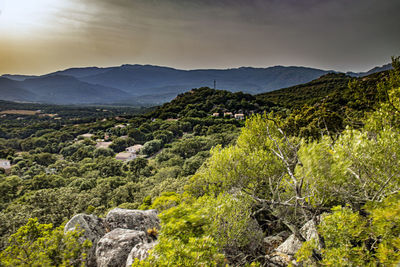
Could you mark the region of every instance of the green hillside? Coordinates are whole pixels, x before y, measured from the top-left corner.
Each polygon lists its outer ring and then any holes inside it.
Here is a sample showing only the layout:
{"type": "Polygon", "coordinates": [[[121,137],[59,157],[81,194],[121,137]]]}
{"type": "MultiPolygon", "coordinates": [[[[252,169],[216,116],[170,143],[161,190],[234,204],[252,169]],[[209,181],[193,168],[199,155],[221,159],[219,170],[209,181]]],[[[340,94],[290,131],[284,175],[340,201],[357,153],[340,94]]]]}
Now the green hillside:
{"type": "Polygon", "coordinates": [[[275,266],[286,266],[293,263],[310,266],[395,266],[400,260],[400,216],[399,212],[400,186],[400,61],[396,57],[393,62],[393,70],[355,79],[339,74],[328,74],[309,83],[259,95],[254,95],[201,88],[182,94],[172,101],[148,111],[125,108],[54,106],[20,103],[0,102],[0,164],[0,262],[0,266],[80,266],[87,263],[85,257],[91,253],[90,242],[81,243],[83,233],[75,231],[63,233],[63,225],[76,214],[85,213],[102,218],[113,208],[148,210],[159,210],[160,230],[151,227],[145,234],[147,238],[159,240],[148,258],[134,261],[133,266],[275,266]],[[116,156],[134,146],[141,148],[126,160],[116,156]],[[236,119],[223,113],[245,114],[247,121],[236,119]],[[287,244],[287,238],[297,245],[288,250],[278,248],[287,244]],[[42,113],[32,115],[29,111],[38,110],[42,113]]]}
{"type": "Polygon", "coordinates": [[[329,95],[335,92],[343,91],[347,89],[349,81],[354,79],[344,74],[340,74],[331,73],[324,75],[317,79],[307,83],[286,88],[270,92],[257,95],[256,98],[262,101],[268,101],[272,102],[276,105],[278,105],[289,108],[297,107],[297,108],[301,107],[306,104],[311,105],[315,104],[317,102],[322,100],[329,95]]]}
{"type": "Polygon", "coordinates": [[[222,90],[215,90],[205,87],[197,89],[192,89],[191,91],[178,95],[174,100],[159,107],[147,116],[165,119],[169,118],[192,117],[207,117],[214,113],[223,113],[225,112],[240,113],[260,112],[262,108],[268,108],[267,104],[273,104],[271,103],[266,103],[262,102],[262,107],[257,102],[255,96],[240,92],[234,93],[222,90]]]}

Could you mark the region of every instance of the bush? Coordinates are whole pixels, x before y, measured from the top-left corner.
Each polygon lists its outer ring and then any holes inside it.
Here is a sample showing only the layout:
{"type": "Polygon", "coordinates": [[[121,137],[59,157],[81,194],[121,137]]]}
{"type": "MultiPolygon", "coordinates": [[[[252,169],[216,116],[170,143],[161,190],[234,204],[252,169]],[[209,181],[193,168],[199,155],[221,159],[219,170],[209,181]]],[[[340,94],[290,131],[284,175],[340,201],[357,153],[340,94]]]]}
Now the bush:
{"type": "Polygon", "coordinates": [[[0,261],[2,266],[77,266],[84,265],[88,249],[92,246],[91,242],[87,240],[82,243],[78,241],[83,232],[71,231],[64,234],[63,229],[63,225],[54,229],[52,224],[39,224],[37,218],[28,220],[26,225],[19,228],[17,232],[10,237],[8,246],[0,255],[0,261]]]}
{"type": "Polygon", "coordinates": [[[162,144],[163,144],[161,140],[156,139],[151,141],[150,141],[144,144],[144,145],[141,150],[141,153],[145,155],[150,156],[157,152],[162,148],[162,144]]]}
{"type": "Polygon", "coordinates": [[[248,260],[255,259],[261,253],[262,233],[250,216],[251,206],[249,199],[243,196],[232,196],[228,194],[222,194],[215,198],[207,196],[202,197],[198,199],[194,199],[184,194],[184,200],[180,200],[181,196],[174,193],[168,193],[155,200],[152,207],[170,208],[160,214],[162,232],[159,236],[159,242],[156,246],[152,255],[144,261],[136,261],[134,266],[165,266],[169,264],[176,266],[221,266],[229,260],[236,265],[244,264],[248,260]]]}
{"type": "MultiPolygon", "coordinates": [[[[327,266],[395,266],[400,260],[400,218],[400,194],[387,198],[381,203],[370,202],[364,207],[368,213],[368,216],[363,216],[347,207],[338,206],[333,208],[331,214],[327,214],[323,217],[318,231],[324,240],[325,248],[321,250],[322,260],[318,263],[327,266]]],[[[300,251],[296,255],[299,262],[311,262],[311,250],[316,248],[316,242],[313,240],[305,243],[300,251]]]]}

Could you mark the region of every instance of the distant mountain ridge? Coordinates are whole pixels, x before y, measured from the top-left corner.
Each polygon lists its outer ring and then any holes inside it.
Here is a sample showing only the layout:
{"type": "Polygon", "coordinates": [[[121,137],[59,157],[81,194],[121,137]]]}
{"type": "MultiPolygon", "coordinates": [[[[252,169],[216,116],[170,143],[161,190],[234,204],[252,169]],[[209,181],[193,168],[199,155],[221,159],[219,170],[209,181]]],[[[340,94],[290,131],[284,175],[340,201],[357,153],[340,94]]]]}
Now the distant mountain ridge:
{"type": "MultiPolygon", "coordinates": [[[[216,88],[234,92],[241,91],[247,93],[258,94],[309,82],[333,71],[305,67],[285,66],[277,66],[265,68],[258,68],[246,67],[227,69],[213,69],[181,70],[172,68],[149,65],[131,65],[127,64],[116,67],[98,68],[100,67],[72,68],[55,72],[40,76],[12,75],[8,74],[1,76],[0,85],[0,99],[15,101],[26,101],[57,104],[116,104],[149,105],[160,104],[171,100],[176,96],[193,88],[198,88],[206,86],[212,87],[215,80],[217,84],[216,88]]],[[[391,68],[390,64],[362,73],[347,72],[347,75],[355,77],[363,76],[391,68]]]]}
{"type": "Polygon", "coordinates": [[[347,72],[346,74],[353,77],[362,77],[367,76],[371,74],[383,71],[386,71],[392,69],[392,67],[391,63],[389,63],[382,66],[378,66],[366,72],[361,72],[357,73],[351,72],[347,72]]]}

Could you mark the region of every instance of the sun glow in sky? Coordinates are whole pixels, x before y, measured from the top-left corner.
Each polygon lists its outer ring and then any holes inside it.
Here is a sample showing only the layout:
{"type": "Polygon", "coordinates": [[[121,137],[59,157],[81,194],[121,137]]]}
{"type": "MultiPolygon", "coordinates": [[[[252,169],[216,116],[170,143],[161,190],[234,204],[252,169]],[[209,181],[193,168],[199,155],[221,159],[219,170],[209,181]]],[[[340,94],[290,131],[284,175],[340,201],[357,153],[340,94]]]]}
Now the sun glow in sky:
{"type": "Polygon", "coordinates": [[[227,68],[244,66],[265,67],[276,65],[298,65],[343,71],[363,71],[389,62],[391,56],[400,55],[400,36],[398,32],[398,14],[400,7],[400,0],[217,0],[0,0],[0,73],[41,74],[71,67],[88,66],[109,66],[125,64],[155,64],[185,69],[202,68],[227,68]]]}
{"type": "Polygon", "coordinates": [[[51,30],[57,22],[55,19],[57,15],[57,13],[68,6],[67,1],[63,0],[0,0],[0,8],[1,12],[0,17],[0,32],[1,36],[9,35],[22,37],[26,37],[30,35],[34,35],[38,33],[38,31],[43,32],[51,30]]]}

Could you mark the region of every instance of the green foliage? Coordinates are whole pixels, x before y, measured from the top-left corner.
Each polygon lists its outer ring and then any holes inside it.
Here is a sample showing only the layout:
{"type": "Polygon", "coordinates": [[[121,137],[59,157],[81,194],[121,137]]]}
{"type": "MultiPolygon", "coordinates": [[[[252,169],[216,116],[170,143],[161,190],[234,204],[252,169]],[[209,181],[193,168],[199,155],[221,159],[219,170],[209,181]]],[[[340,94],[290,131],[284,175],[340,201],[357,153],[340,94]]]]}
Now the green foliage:
{"type": "Polygon", "coordinates": [[[1,210],[4,208],[3,205],[9,202],[15,198],[20,195],[21,192],[20,187],[22,183],[22,179],[17,176],[8,176],[10,177],[0,178],[0,203],[2,203],[3,204],[0,209],[1,210]]]}
{"type": "Polygon", "coordinates": [[[129,138],[118,138],[113,141],[109,147],[111,149],[116,153],[124,151],[127,147],[134,145],[135,142],[134,139],[127,137],[129,138]]]}
{"type": "Polygon", "coordinates": [[[344,90],[348,87],[348,83],[351,78],[343,74],[339,74],[329,73],[313,81],[304,84],[293,86],[291,87],[257,95],[257,99],[261,101],[268,101],[272,102],[276,105],[281,105],[288,108],[300,108],[305,105],[313,105],[327,96],[337,91],[339,92],[344,90]]]}
{"type": "Polygon", "coordinates": [[[136,158],[134,159],[128,163],[129,169],[132,172],[137,176],[139,175],[142,170],[148,166],[148,160],[144,158],[136,158]]]}
{"type": "Polygon", "coordinates": [[[186,243],[183,243],[179,240],[170,240],[162,242],[160,237],[160,243],[155,251],[162,254],[159,256],[150,255],[149,258],[144,261],[139,261],[137,258],[131,267],[147,266],[149,267],[158,266],[187,266],[185,267],[194,266],[225,266],[224,256],[219,253],[215,242],[211,237],[205,237],[195,238],[191,237],[186,243]]]}
{"type": "Polygon", "coordinates": [[[373,247],[376,251],[375,256],[381,264],[386,266],[398,264],[400,260],[400,212],[399,208],[400,202],[400,194],[395,195],[387,198],[381,203],[370,203],[370,206],[366,209],[371,213],[372,223],[371,228],[373,239],[377,241],[378,245],[373,247]]]}
{"type": "Polygon", "coordinates": [[[91,246],[91,242],[87,240],[81,244],[77,239],[82,236],[83,232],[71,231],[64,234],[62,226],[53,229],[52,224],[39,224],[37,219],[29,219],[26,225],[19,228],[17,232],[10,237],[9,245],[0,255],[0,261],[2,266],[84,266],[87,251],[91,246]]]}
{"type": "Polygon", "coordinates": [[[399,114],[400,82],[399,58],[393,58],[394,70],[356,79],[340,74],[329,74],[307,84],[255,96],[203,88],[192,90],[142,116],[136,116],[128,109],[110,107],[109,111],[84,108],[39,106],[65,116],[60,120],[31,116],[16,120],[17,115],[7,115],[0,126],[0,158],[8,158],[13,165],[11,170],[0,175],[0,247],[4,261],[9,265],[18,265],[16,256],[28,251],[42,261],[42,265],[80,265],[83,261],[82,247],[72,245],[61,231],[35,226],[43,236],[13,247],[14,254],[4,254],[6,249],[18,241],[6,240],[14,233],[23,236],[20,230],[29,218],[37,217],[42,223],[51,223],[57,227],[77,213],[84,212],[101,215],[114,207],[150,209],[155,208],[161,211],[162,229],[158,236],[159,242],[149,259],[134,263],[151,266],[221,266],[228,264],[235,266],[266,264],[265,250],[261,245],[263,236],[286,230],[295,232],[308,220],[324,213],[322,223],[319,229],[322,239],[305,242],[296,259],[306,265],[374,265],[391,266],[398,262],[400,245],[399,236],[398,192],[400,188],[400,126],[399,114]],[[126,162],[117,161],[111,149],[96,149],[94,139],[113,140],[112,149],[120,152],[135,142],[145,144],[142,152],[149,157],[126,162]],[[210,115],[215,112],[222,114],[227,111],[247,114],[274,111],[266,115],[256,115],[247,120],[244,129],[242,121],[210,115]],[[95,134],[92,139],[78,140],[73,138],[88,132],[95,134]],[[43,245],[53,254],[44,253],[43,245]],[[114,127],[122,122],[126,127],[114,127]],[[67,258],[78,259],[68,263],[67,258]]]}
{"type": "MultiPolygon", "coordinates": [[[[324,215],[318,231],[324,240],[325,246],[322,250],[322,259],[320,264],[328,266],[395,266],[400,261],[400,231],[398,226],[400,223],[400,212],[398,208],[400,203],[400,196],[398,195],[386,199],[381,203],[370,203],[365,207],[368,211],[368,216],[362,216],[358,212],[354,212],[348,207],[334,207],[331,214],[324,215]]],[[[302,248],[296,256],[299,262],[310,262],[311,256],[310,250],[316,247],[315,242],[311,241],[304,244],[302,248]]]]}
{"type": "Polygon", "coordinates": [[[50,153],[38,153],[40,154],[35,154],[35,155],[33,158],[33,159],[36,163],[41,165],[46,166],[50,165],[56,162],[57,161],[57,157],[54,155],[50,153]]]}
{"type": "MultiPolygon", "coordinates": [[[[181,117],[179,118],[189,117],[204,118],[211,115],[214,112],[221,112],[228,111],[237,113],[245,111],[256,111],[260,108],[254,96],[240,92],[235,93],[219,90],[213,90],[204,86],[203,88],[193,89],[186,93],[177,96],[174,100],[159,107],[151,113],[150,113],[148,117],[164,119],[181,117]]],[[[263,106],[268,107],[268,103],[263,106]]]]}
{"type": "Polygon", "coordinates": [[[122,167],[123,163],[112,158],[108,157],[101,157],[96,159],[95,164],[96,167],[99,171],[100,176],[102,177],[119,176],[123,174],[122,171],[122,167]]]}
{"type": "Polygon", "coordinates": [[[200,167],[209,156],[209,152],[205,151],[204,152],[200,152],[196,154],[196,155],[185,160],[185,161],[182,167],[182,174],[185,175],[193,175],[200,167]]]}
{"type": "MultiPolygon", "coordinates": [[[[225,145],[235,141],[238,133],[237,126],[242,125],[237,121],[210,118],[187,118],[176,121],[157,119],[153,120],[147,116],[133,116],[130,109],[106,107],[108,111],[84,108],[40,106],[40,109],[59,114],[67,117],[57,121],[51,118],[30,116],[17,121],[17,115],[4,117],[0,126],[0,155],[8,156],[13,166],[11,171],[0,175],[0,221],[0,250],[6,246],[8,237],[24,224],[29,218],[36,217],[42,222],[57,226],[77,213],[85,212],[100,215],[115,206],[138,208],[146,196],[155,199],[165,191],[182,192],[188,175],[192,174],[209,155],[208,150],[213,146],[219,144],[225,145]],[[125,163],[115,160],[112,149],[96,149],[94,139],[111,139],[120,151],[133,140],[142,144],[155,138],[154,143],[159,146],[154,153],[167,146],[157,157],[147,159],[139,157],[131,162],[125,163]],[[205,130],[202,135],[190,140],[193,126],[197,124],[203,125],[205,130]],[[78,136],[86,133],[94,133],[93,139],[79,140],[78,136]],[[114,126],[122,123],[128,126],[124,128],[114,126]],[[127,134],[130,138],[119,138],[127,134]],[[79,117],[84,114],[89,117],[79,117]]],[[[167,206],[174,201],[156,204],[167,206]]],[[[9,104],[5,104],[5,109],[14,109],[9,104]]],[[[151,203],[142,208],[151,208],[151,203]]],[[[21,104],[15,104],[17,109],[21,104]]]]}
{"type": "Polygon", "coordinates": [[[223,253],[231,260],[235,259],[239,263],[238,259],[245,252],[250,255],[249,251],[253,252],[255,257],[257,248],[257,244],[261,244],[262,234],[255,225],[250,216],[250,210],[251,202],[240,196],[234,196],[222,194],[215,198],[206,196],[196,199],[186,196],[183,201],[178,199],[176,194],[171,193],[161,196],[159,200],[155,200],[153,205],[158,205],[167,203],[169,205],[173,202],[173,206],[166,210],[160,215],[162,232],[159,237],[159,241],[154,250],[152,256],[141,262],[137,261],[134,266],[139,266],[139,264],[157,266],[163,266],[167,263],[180,266],[221,266],[225,263],[223,253]]]}
{"type": "Polygon", "coordinates": [[[182,197],[181,195],[174,192],[163,192],[159,197],[155,199],[153,203],[151,204],[151,208],[154,209],[158,210],[160,212],[171,208],[180,204],[182,197]]]}
{"type": "Polygon", "coordinates": [[[114,155],[114,151],[109,148],[97,148],[93,153],[93,157],[97,158],[100,157],[113,157],[114,155]]]}
{"type": "Polygon", "coordinates": [[[378,85],[378,89],[377,89],[384,101],[380,103],[376,111],[371,113],[367,115],[366,124],[366,128],[371,131],[376,132],[385,129],[399,129],[400,117],[400,106],[399,102],[400,94],[400,56],[393,59],[392,65],[394,69],[389,72],[389,77],[381,81],[378,85]]]}
{"type": "Polygon", "coordinates": [[[151,196],[146,196],[143,200],[143,202],[141,206],[140,205],[139,209],[144,210],[150,209],[152,205],[152,200],[151,196]]]}
{"type": "Polygon", "coordinates": [[[312,201],[314,205],[333,205],[343,203],[347,203],[355,208],[359,208],[368,201],[380,201],[386,196],[400,189],[400,181],[398,175],[399,171],[400,143],[400,135],[395,131],[389,129],[379,132],[373,139],[368,132],[348,129],[334,142],[328,138],[324,138],[319,142],[314,142],[303,145],[299,152],[299,157],[302,165],[297,167],[296,172],[298,176],[304,177],[305,183],[314,194],[312,201]]]}
{"type": "Polygon", "coordinates": [[[153,133],[154,139],[162,140],[163,144],[169,143],[173,140],[174,136],[173,132],[172,132],[168,130],[158,130],[153,133]]]}
{"type": "Polygon", "coordinates": [[[295,110],[286,118],[285,125],[283,125],[283,128],[286,133],[290,135],[297,135],[301,137],[317,139],[324,135],[328,135],[331,133],[336,133],[342,131],[344,126],[343,118],[338,114],[331,108],[324,103],[320,105],[315,105],[311,107],[307,105],[303,106],[302,110],[295,110]]]}
{"type": "Polygon", "coordinates": [[[130,129],[128,133],[129,137],[133,138],[136,141],[140,143],[144,143],[146,140],[147,139],[145,134],[140,131],[139,129],[133,128],[134,129],[130,129]]]}
{"type": "Polygon", "coordinates": [[[285,168],[282,161],[274,154],[274,141],[268,137],[268,133],[272,134],[278,139],[274,140],[280,143],[280,148],[288,154],[293,153],[285,142],[285,137],[281,134],[273,121],[266,119],[267,117],[258,115],[247,121],[246,125],[237,141],[236,145],[225,148],[217,147],[211,150],[212,156],[200,170],[191,179],[192,183],[187,189],[195,195],[200,195],[207,192],[213,192],[217,194],[235,189],[241,190],[267,198],[271,198],[273,193],[268,189],[282,186],[286,183],[281,178],[285,173],[285,168]],[[264,186],[269,182],[271,186],[264,186]]]}
{"type": "Polygon", "coordinates": [[[359,266],[366,266],[369,261],[371,256],[367,247],[366,246],[366,242],[368,238],[368,233],[366,227],[366,220],[358,214],[353,212],[348,208],[337,207],[332,209],[333,214],[328,215],[322,219],[322,223],[319,227],[321,234],[324,238],[326,248],[323,252],[324,263],[328,265],[344,266],[349,264],[359,266]]]}
{"type": "Polygon", "coordinates": [[[150,156],[159,151],[162,147],[163,143],[161,140],[156,139],[145,143],[142,148],[141,151],[142,154],[150,156]]]}

